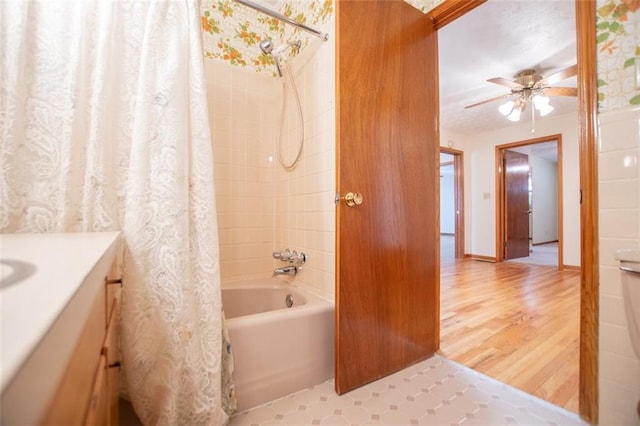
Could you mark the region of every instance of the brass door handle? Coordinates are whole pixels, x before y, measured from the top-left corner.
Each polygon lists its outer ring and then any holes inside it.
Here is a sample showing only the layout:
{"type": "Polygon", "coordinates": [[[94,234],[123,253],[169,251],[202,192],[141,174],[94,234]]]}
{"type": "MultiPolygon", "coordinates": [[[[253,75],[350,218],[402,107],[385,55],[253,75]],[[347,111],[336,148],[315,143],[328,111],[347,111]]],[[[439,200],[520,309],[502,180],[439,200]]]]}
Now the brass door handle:
{"type": "Polygon", "coordinates": [[[363,198],[362,194],[357,192],[353,193],[354,192],[349,192],[345,195],[344,199],[347,206],[352,207],[358,206],[362,204],[363,202],[363,198]]]}

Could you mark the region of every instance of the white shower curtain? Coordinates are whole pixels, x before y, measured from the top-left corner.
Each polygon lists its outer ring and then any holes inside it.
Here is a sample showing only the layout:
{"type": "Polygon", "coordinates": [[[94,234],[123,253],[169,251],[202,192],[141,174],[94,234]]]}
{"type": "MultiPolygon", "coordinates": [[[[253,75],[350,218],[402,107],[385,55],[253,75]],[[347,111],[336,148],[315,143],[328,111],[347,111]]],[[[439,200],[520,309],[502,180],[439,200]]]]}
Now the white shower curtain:
{"type": "Polygon", "coordinates": [[[221,313],[219,266],[211,149],[204,82],[198,0],[153,1],[55,0],[40,1],[4,0],[0,4],[0,232],[58,232],[123,230],[125,245],[123,264],[124,286],[121,331],[121,348],[125,381],[134,407],[144,424],[223,424],[227,418],[222,408],[221,375],[221,313]]]}

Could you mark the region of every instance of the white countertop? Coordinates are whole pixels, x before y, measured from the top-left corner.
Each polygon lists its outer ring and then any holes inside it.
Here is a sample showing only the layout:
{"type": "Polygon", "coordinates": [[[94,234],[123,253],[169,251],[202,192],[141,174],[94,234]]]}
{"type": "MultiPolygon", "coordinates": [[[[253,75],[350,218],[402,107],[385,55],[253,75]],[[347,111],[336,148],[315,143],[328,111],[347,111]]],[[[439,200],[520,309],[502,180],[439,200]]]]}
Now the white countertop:
{"type": "MultiPolygon", "coordinates": [[[[26,262],[36,267],[31,275],[22,280],[0,288],[0,327],[1,333],[0,346],[0,369],[1,387],[3,391],[24,362],[50,329],[52,325],[102,257],[114,247],[120,232],[95,232],[89,233],[34,234],[0,234],[0,260],[16,260],[26,262]]],[[[12,271],[4,265],[0,278],[6,278],[7,273],[12,271]]]]}

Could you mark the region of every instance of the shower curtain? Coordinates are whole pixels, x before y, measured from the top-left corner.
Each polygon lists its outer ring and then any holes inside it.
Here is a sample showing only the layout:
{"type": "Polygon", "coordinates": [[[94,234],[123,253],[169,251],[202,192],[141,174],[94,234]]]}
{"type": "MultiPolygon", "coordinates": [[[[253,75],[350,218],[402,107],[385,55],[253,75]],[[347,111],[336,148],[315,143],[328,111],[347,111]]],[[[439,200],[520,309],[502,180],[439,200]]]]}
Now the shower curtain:
{"type": "Polygon", "coordinates": [[[202,58],[198,0],[132,1],[22,1],[4,0],[0,7],[0,232],[64,232],[122,230],[124,242],[121,347],[125,383],[133,405],[144,424],[221,424],[226,421],[221,388],[221,312],[219,263],[211,149],[202,58]]]}

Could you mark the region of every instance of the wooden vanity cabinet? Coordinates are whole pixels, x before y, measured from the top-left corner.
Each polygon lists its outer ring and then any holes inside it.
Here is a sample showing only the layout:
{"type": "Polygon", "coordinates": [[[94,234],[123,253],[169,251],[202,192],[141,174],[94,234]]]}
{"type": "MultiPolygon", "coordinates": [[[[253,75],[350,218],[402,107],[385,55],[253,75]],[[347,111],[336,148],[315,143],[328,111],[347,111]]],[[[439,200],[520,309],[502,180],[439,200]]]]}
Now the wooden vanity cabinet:
{"type": "Polygon", "coordinates": [[[25,425],[115,425],[119,422],[117,404],[119,359],[118,338],[119,303],[121,288],[118,264],[122,241],[119,231],[24,234],[0,234],[3,257],[19,259],[24,264],[33,266],[30,273],[22,275],[14,285],[2,289],[0,317],[3,328],[1,343],[2,352],[0,408],[0,422],[2,426],[25,425]]]}
{"type": "Polygon", "coordinates": [[[105,284],[96,296],[89,318],[73,352],[62,380],[48,413],[43,423],[53,425],[119,425],[118,403],[118,385],[120,365],[118,345],[118,322],[121,287],[120,280],[105,279],[105,284]]]}

